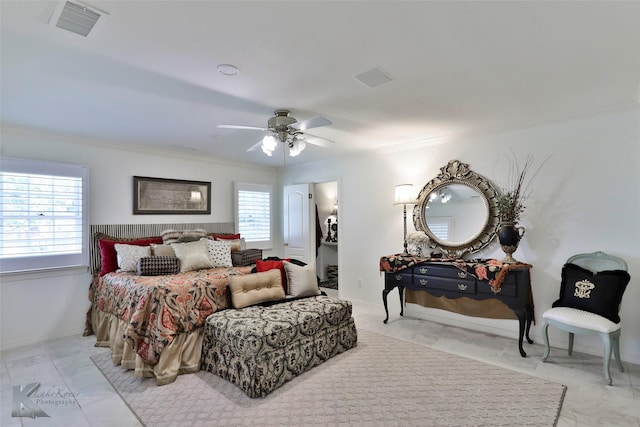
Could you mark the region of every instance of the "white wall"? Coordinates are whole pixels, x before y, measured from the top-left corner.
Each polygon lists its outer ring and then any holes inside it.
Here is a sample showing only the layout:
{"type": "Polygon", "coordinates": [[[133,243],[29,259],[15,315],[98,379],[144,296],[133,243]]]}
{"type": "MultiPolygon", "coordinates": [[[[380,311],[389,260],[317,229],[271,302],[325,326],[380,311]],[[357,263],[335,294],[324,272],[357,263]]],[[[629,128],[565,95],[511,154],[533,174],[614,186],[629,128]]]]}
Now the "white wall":
{"type": "MultiPolygon", "coordinates": [[[[154,153],[150,151],[133,150],[93,141],[63,138],[57,135],[38,133],[22,129],[2,127],[2,156],[54,161],[88,165],[90,169],[90,223],[96,224],[137,223],[226,222],[234,220],[232,185],[234,181],[267,183],[274,185],[274,194],[278,194],[277,170],[239,164],[177,153],[154,153]],[[133,175],[204,181],[212,181],[212,215],[132,215],[132,199],[133,175]]],[[[89,303],[87,293],[91,278],[84,268],[51,273],[2,275],[0,287],[0,346],[5,349],[82,332],[89,303]]],[[[280,216],[279,201],[274,199],[274,218],[280,216]]],[[[280,221],[275,220],[276,236],[280,235],[280,221]]],[[[275,247],[279,247],[281,239],[277,238],[275,247]]]]}
{"type": "MultiPolygon", "coordinates": [[[[453,158],[468,163],[472,170],[490,179],[499,187],[506,179],[509,148],[522,156],[533,155],[538,164],[548,156],[552,156],[533,184],[522,223],[526,228],[526,235],[514,255],[517,259],[533,264],[532,281],[536,319],[541,319],[542,314],[558,296],[561,267],[572,254],[601,250],[621,257],[627,261],[632,280],[625,294],[621,308],[622,325],[621,352],[624,360],[640,363],[640,313],[637,309],[640,299],[640,108],[551,123],[489,134],[459,136],[413,148],[364,153],[285,169],[281,178],[283,184],[321,181],[324,176],[340,176],[340,287],[342,297],[380,304],[380,321],[385,317],[380,294],[384,286],[379,269],[379,256],[401,252],[403,248],[402,206],[393,206],[394,185],[410,181],[419,189],[438,173],[440,168],[453,158]]],[[[409,304],[407,315],[434,319],[481,330],[493,330],[516,338],[517,322],[471,318],[409,304]]],[[[599,338],[580,336],[575,341],[575,350],[601,355],[599,338]]],[[[505,256],[495,242],[476,256],[499,258],[505,256]]],[[[395,292],[389,296],[391,321],[399,321],[399,305],[395,292]]],[[[551,330],[552,345],[566,347],[566,336],[551,330]]],[[[540,343],[540,320],[532,329],[532,338],[540,343]]],[[[413,224],[409,219],[409,232],[413,231],[413,224]]]]}

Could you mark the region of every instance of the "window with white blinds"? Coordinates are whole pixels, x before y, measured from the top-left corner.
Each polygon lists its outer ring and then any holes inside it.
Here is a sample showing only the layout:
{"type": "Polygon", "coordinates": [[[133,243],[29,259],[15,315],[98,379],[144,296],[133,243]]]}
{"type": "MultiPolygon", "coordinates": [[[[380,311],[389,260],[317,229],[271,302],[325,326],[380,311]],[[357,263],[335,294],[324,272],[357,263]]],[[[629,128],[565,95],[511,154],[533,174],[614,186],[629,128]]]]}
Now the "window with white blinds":
{"type": "Polygon", "coordinates": [[[88,223],[87,201],[88,169],[83,166],[19,159],[2,158],[0,176],[0,271],[4,272],[33,270],[86,265],[88,257],[87,235],[88,223]]]}
{"type": "Polygon", "coordinates": [[[429,229],[433,234],[436,237],[441,240],[447,241],[450,237],[452,219],[447,217],[433,217],[435,218],[430,218],[427,222],[429,229]]]}
{"type": "Polygon", "coordinates": [[[272,201],[272,185],[241,183],[235,183],[235,205],[237,230],[247,243],[251,243],[251,247],[262,248],[267,248],[272,247],[272,220],[271,215],[272,201]]]}

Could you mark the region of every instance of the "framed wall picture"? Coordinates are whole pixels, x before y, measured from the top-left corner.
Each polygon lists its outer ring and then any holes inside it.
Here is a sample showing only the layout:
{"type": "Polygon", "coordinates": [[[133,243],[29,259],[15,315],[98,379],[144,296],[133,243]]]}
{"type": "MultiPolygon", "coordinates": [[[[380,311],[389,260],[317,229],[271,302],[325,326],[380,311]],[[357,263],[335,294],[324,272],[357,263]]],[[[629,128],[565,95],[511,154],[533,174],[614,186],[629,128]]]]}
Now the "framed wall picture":
{"type": "Polygon", "coordinates": [[[133,214],[211,214],[211,182],[181,180],[133,176],[133,214]]]}

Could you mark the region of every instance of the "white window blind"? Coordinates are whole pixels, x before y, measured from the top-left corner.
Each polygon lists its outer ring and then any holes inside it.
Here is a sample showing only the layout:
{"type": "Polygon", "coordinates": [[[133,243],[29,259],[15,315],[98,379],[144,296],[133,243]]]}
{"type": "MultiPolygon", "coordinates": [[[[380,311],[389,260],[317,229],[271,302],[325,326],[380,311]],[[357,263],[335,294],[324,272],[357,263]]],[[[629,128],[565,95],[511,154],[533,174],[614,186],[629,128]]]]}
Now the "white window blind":
{"type": "Polygon", "coordinates": [[[438,239],[446,241],[450,239],[450,231],[451,219],[444,217],[442,218],[430,218],[427,224],[430,230],[438,239]]]}
{"type": "Polygon", "coordinates": [[[247,243],[253,243],[251,247],[271,247],[272,232],[271,231],[271,204],[272,189],[270,185],[241,183],[236,183],[235,193],[236,203],[236,222],[238,231],[247,243]]]}
{"type": "Polygon", "coordinates": [[[87,190],[88,172],[87,167],[21,159],[2,158],[0,176],[0,271],[4,272],[86,265],[88,249],[86,235],[87,231],[87,190]]]}

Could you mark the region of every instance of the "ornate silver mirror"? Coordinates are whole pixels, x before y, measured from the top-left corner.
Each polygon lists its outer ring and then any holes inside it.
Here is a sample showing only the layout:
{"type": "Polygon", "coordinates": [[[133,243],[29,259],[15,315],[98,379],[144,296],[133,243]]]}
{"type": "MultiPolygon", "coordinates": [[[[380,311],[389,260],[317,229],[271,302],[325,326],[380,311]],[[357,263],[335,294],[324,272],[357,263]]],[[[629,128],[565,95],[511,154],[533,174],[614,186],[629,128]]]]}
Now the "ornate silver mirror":
{"type": "Polygon", "coordinates": [[[488,180],[470,170],[468,165],[457,160],[453,160],[440,169],[441,173],[425,185],[419,193],[413,212],[413,219],[416,230],[424,232],[428,238],[430,247],[441,251],[449,258],[461,258],[464,253],[474,253],[485,247],[495,236],[499,218],[496,190],[488,180]]]}

